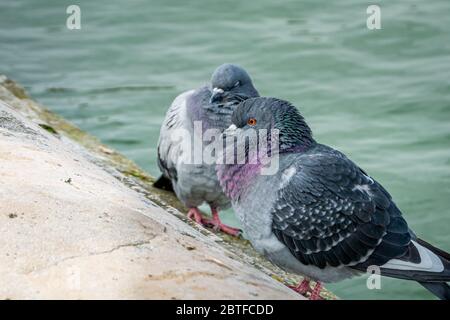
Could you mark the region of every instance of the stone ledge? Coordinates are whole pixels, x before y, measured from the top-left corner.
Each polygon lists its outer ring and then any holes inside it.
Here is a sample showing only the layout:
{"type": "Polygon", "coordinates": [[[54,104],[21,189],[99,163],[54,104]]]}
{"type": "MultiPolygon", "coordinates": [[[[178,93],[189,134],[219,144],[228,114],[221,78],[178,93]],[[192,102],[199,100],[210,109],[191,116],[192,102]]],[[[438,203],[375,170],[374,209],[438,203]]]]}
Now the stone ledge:
{"type": "MultiPolygon", "coordinates": [[[[4,240],[0,244],[0,298],[64,298],[79,299],[102,298],[147,299],[151,298],[176,299],[293,299],[302,298],[282,284],[293,284],[301,278],[286,273],[271,264],[254,251],[247,241],[212,232],[188,220],[185,215],[186,210],[172,194],[152,187],[154,179],[125,157],[30,99],[24,89],[5,77],[0,76],[0,193],[0,231],[4,240]]],[[[324,289],[322,295],[330,300],[336,297],[324,289]]]]}

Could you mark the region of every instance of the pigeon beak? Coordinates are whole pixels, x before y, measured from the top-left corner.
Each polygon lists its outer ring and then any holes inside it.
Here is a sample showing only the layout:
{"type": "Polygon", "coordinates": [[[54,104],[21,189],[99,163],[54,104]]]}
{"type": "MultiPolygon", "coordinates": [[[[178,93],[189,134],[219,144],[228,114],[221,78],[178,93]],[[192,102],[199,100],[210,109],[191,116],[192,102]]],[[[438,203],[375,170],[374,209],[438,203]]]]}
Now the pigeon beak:
{"type": "Polygon", "coordinates": [[[224,90],[219,88],[213,88],[213,92],[210,99],[210,104],[222,103],[225,97],[224,92],[224,90]]]}
{"type": "Polygon", "coordinates": [[[233,124],[231,125],[223,132],[224,134],[224,136],[232,136],[236,135],[238,127],[234,124],[233,124]]]}

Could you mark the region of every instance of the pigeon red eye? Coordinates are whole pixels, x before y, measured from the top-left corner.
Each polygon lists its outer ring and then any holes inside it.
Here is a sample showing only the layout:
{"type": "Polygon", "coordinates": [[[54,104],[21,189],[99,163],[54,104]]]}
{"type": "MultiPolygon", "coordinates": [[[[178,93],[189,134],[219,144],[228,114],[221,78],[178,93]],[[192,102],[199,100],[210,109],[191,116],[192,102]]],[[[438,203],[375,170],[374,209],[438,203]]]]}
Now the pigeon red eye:
{"type": "Polygon", "coordinates": [[[258,121],[254,118],[249,118],[247,122],[247,124],[251,126],[255,126],[257,122],[258,121]]]}

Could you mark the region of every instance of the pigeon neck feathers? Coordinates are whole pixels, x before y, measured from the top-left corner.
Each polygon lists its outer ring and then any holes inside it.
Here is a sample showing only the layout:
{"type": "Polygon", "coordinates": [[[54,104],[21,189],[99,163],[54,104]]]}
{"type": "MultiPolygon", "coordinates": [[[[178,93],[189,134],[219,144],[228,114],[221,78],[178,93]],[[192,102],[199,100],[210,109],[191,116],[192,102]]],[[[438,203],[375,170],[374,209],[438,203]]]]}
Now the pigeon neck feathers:
{"type": "Polygon", "coordinates": [[[187,114],[191,122],[201,122],[203,133],[209,129],[217,129],[222,131],[231,124],[231,116],[234,109],[235,102],[226,103],[220,106],[208,103],[211,96],[211,92],[208,87],[205,86],[197,90],[194,94],[190,96],[187,102],[187,114]]]}
{"type": "MultiPolygon", "coordinates": [[[[311,130],[304,119],[293,105],[286,101],[273,98],[252,98],[242,103],[233,114],[233,123],[238,127],[244,127],[249,114],[272,113],[269,119],[270,129],[279,129],[278,144],[278,151],[268,140],[268,154],[271,158],[278,153],[281,155],[291,153],[305,153],[317,144],[313,138],[311,130]]],[[[249,149],[245,148],[245,159],[247,159],[246,164],[232,164],[218,165],[217,169],[219,181],[227,196],[234,200],[238,199],[254,180],[260,175],[263,164],[259,153],[253,154],[249,153],[249,149]],[[257,160],[252,162],[250,159],[257,160]]]]}
{"type": "Polygon", "coordinates": [[[313,139],[312,132],[310,128],[303,117],[293,105],[286,101],[282,101],[274,99],[277,104],[277,106],[273,108],[274,122],[274,127],[279,130],[279,143],[280,153],[285,153],[294,152],[292,153],[304,152],[316,144],[315,140],[313,139]]]}
{"type": "Polygon", "coordinates": [[[239,199],[244,191],[248,189],[253,182],[253,181],[260,173],[261,168],[263,164],[257,163],[258,164],[245,163],[247,164],[223,165],[217,165],[217,173],[219,180],[220,184],[224,191],[227,196],[234,201],[239,199]]]}

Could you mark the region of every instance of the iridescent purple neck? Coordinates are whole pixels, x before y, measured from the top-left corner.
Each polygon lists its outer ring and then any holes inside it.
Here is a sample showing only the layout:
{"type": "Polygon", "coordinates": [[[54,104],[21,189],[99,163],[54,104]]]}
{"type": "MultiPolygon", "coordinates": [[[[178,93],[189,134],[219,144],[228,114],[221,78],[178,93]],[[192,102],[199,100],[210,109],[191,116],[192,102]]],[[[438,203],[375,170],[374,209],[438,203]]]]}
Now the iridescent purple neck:
{"type": "Polygon", "coordinates": [[[242,194],[249,186],[252,182],[260,173],[261,167],[262,169],[262,164],[259,163],[255,164],[247,163],[245,164],[223,165],[217,165],[217,172],[219,181],[226,195],[233,200],[238,200],[242,194]]]}

